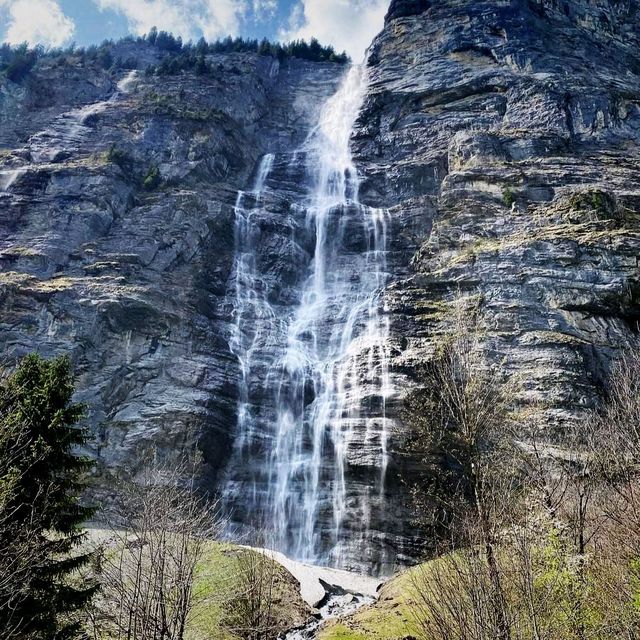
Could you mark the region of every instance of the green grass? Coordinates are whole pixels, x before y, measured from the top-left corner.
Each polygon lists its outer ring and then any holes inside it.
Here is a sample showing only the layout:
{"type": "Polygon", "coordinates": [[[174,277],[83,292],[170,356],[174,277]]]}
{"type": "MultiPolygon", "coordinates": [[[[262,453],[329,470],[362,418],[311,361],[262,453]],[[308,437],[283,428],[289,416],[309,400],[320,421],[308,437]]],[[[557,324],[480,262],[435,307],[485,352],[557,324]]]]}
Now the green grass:
{"type": "MultiPolygon", "coordinates": [[[[637,568],[640,562],[625,568],[580,561],[570,541],[552,530],[531,549],[532,595],[536,604],[536,623],[544,632],[544,637],[569,640],[581,637],[606,638],[636,637],[640,626],[637,568]],[[612,598],[610,588],[615,584],[622,598],[612,598]]],[[[401,573],[384,586],[377,602],[345,618],[328,623],[319,633],[318,640],[405,640],[422,637],[429,632],[429,624],[419,628],[416,621],[428,612],[415,595],[419,589],[436,608],[439,602],[448,604],[439,611],[451,622],[451,629],[457,629],[456,619],[449,616],[447,608],[453,599],[454,608],[471,612],[471,603],[479,593],[485,593],[489,585],[483,581],[484,566],[475,553],[468,555],[464,552],[460,555],[445,556],[401,573]],[[481,576],[481,582],[467,581],[465,575],[481,576]]],[[[517,620],[522,637],[533,637],[530,604],[522,589],[522,583],[513,577],[521,575],[522,568],[512,547],[505,545],[498,553],[502,569],[504,591],[511,619],[517,620]]],[[[441,629],[439,618],[430,623],[441,629]]]]}
{"type": "MultiPolygon", "coordinates": [[[[230,630],[236,626],[233,617],[233,602],[239,591],[238,577],[242,570],[241,565],[242,556],[248,554],[256,554],[256,552],[231,544],[211,543],[197,569],[197,576],[194,588],[194,593],[198,602],[187,631],[187,640],[239,640],[240,636],[235,634],[230,630]]],[[[300,625],[306,620],[310,613],[300,596],[298,583],[286,570],[277,563],[273,563],[271,569],[274,581],[273,612],[275,617],[281,624],[281,629],[300,625]]]]}
{"type": "MultiPolygon", "coordinates": [[[[299,584],[282,566],[250,549],[227,543],[209,542],[203,555],[196,568],[196,576],[193,588],[193,606],[187,625],[185,640],[242,640],[242,636],[233,630],[245,625],[238,608],[239,599],[246,593],[247,583],[242,577],[248,565],[255,567],[258,562],[266,563],[261,570],[266,591],[273,578],[271,618],[279,631],[302,625],[312,613],[299,594],[299,584]],[[253,556],[252,560],[247,559],[249,555],[253,556]]],[[[108,610],[117,605],[104,590],[98,594],[96,603],[101,610],[108,610]]],[[[109,533],[101,529],[91,529],[90,546],[109,537],[109,533]]],[[[106,627],[100,627],[98,640],[112,640],[106,627]]]]}
{"type": "MultiPolygon", "coordinates": [[[[248,554],[256,554],[255,551],[229,544],[211,543],[197,569],[197,576],[194,588],[194,593],[198,603],[188,627],[186,640],[240,640],[240,636],[229,630],[234,628],[233,603],[238,594],[238,577],[241,572],[241,556],[248,554]]],[[[297,581],[279,564],[273,563],[268,571],[273,573],[273,615],[283,630],[303,624],[311,613],[301,598],[297,581]]]]}
{"type": "Polygon", "coordinates": [[[238,573],[238,563],[235,548],[230,545],[212,543],[197,569],[197,576],[194,593],[200,603],[196,608],[188,633],[188,640],[204,640],[208,638],[220,638],[220,640],[235,640],[239,637],[230,632],[226,627],[226,601],[230,598],[234,588],[233,577],[238,573]]]}

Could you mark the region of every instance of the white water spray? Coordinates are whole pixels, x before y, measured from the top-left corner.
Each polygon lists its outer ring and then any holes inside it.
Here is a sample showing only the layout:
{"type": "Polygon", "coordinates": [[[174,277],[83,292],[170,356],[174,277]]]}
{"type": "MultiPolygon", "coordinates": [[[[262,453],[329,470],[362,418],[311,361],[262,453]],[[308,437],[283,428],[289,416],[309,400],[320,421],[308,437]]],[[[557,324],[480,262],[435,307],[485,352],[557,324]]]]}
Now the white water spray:
{"type": "Polygon", "coordinates": [[[85,137],[91,130],[89,124],[91,119],[101,114],[125,95],[130,92],[137,75],[137,71],[133,70],[117,83],[116,90],[109,99],[72,110],[61,115],[54,121],[50,128],[33,135],[28,142],[31,158],[35,163],[52,162],[61,152],[76,153],[85,137]]]}

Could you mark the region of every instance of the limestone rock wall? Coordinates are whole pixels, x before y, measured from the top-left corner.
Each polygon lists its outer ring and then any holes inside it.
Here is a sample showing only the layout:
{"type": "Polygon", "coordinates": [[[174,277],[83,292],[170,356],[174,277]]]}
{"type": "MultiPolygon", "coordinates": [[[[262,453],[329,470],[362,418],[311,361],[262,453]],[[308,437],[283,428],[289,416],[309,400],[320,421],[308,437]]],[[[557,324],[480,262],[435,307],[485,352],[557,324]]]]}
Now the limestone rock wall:
{"type": "MultiPolygon", "coordinates": [[[[449,304],[458,294],[478,296],[485,316],[488,356],[524,381],[521,401],[537,408],[540,428],[548,439],[596,403],[611,360],[637,335],[640,241],[640,10],[638,0],[439,0],[394,0],[369,56],[369,89],[352,140],[364,204],[389,210],[387,311],[391,322],[392,380],[401,392],[387,409],[394,421],[383,509],[376,516],[363,568],[376,565],[378,550],[393,548],[398,562],[408,562],[420,552],[421,536],[412,526],[407,487],[414,463],[401,452],[406,434],[400,416],[403,394],[420,384],[419,365],[431,356],[449,304]]],[[[47,356],[71,351],[79,378],[79,398],[90,406],[88,421],[95,436],[91,449],[100,462],[98,484],[108,489],[112,471],[135,473],[148,454],[171,460],[200,448],[210,484],[228,460],[236,423],[238,364],[229,347],[233,309],[234,206],[238,189],[249,189],[264,153],[287,154],[305,139],[323,101],[335,91],[344,67],[242,54],[212,56],[216,72],[210,75],[113,77],[100,69],[40,64],[25,84],[0,86],[0,341],[6,366],[34,349],[47,356]]],[[[269,282],[273,306],[290,306],[299,275],[291,261],[290,202],[299,187],[296,176],[276,164],[272,178],[279,191],[267,197],[258,259],[282,280],[269,282]]],[[[353,488],[365,482],[371,461],[364,443],[351,446],[345,477],[353,488]]],[[[157,63],[157,53],[128,45],[142,66],[157,63]]],[[[312,242],[298,253],[310,261],[312,242]]]]}

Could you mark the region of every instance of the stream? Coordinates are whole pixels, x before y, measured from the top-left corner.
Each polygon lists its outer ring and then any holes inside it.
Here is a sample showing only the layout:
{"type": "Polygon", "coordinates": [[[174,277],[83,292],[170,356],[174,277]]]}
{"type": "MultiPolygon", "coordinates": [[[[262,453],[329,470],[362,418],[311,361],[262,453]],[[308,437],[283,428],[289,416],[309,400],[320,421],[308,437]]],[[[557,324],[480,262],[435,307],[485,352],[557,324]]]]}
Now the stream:
{"type": "Polygon", "coordinates": [[[365,605],[371,604],[376,601],[374,597],[346,592],[330,585],[327,585],[328,589],[324,604],[318,607],[318,615],[311,619],[303,626],[292,630],[280,637],[283,640],[310,640],[316,637],[317,632],[324,623],[329,620],[349,615],[365,605]]]}
{"type": "Polygon", "coordinates": [[[326,621],[351,614],[361,607],[376,602],[378,591],[385,580],[347,571],[323,567],[292,560],[281,553],[264,549],[255,549],[274,560],[288,570],[299,583],[301,597],[308,605],[317,611],[314,617],[307,621],[303,626],[289,631],[281,637],[281,640],[307,640],[315,638],[318,630],[326,621]]]}

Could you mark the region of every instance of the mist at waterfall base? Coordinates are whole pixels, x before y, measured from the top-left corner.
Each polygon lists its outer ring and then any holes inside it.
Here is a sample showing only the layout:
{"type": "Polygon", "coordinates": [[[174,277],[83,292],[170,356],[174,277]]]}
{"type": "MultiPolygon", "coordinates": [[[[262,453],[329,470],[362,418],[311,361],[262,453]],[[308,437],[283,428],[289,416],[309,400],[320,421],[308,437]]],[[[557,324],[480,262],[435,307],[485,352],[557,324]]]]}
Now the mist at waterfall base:
{"type": "Polygon", "coordinates": [[[240,363],[236,443],[222,492],[231,523],[232,536],[273,548],[299,561],[380,573],[388,569],[393,558],[366,556],[373,538],[381,535],[372,529],[375,512],[385,509],[385,478],[387,473],[389,421],[385,406],[392,393],[388,369],[388,321],[380,300],[387,278],[387,212],[358,203],[359,179],[350,150],[351,134],[367,89],[366,65],[351,67],[338,90],[322,107],[318,123],[303,145],[291,154],[264,155],[256,172],[252,190],[238,193],[236,208],[235,325],[230,347],[240,363]],[[261,250],[269,241],[269,208],[281,208],[284,197],[292,265],[298,275],[293,300],[282,302],[273,290],[279,275],[261,250]],[[368,462],[358,472],[367,480],[350,483],[349,465],[358,464],[358,454],[352,444],[367,442],[368,462]]]}

